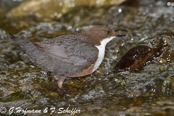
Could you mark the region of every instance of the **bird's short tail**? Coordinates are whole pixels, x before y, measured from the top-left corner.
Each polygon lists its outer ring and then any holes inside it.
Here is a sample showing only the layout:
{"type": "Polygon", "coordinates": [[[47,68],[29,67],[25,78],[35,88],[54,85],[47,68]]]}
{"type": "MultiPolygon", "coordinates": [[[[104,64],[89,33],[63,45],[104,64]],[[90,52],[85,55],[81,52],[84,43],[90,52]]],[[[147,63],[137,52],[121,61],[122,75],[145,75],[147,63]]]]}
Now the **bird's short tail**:
{"type": "Polygon", "coordinates": [[[32,61],[35,62],[36,60],[36,56],[38,56],[43,54],[43,52],[38,49],[37,48],[32,42],[22,39],[19,38],[14,36],[8,35],[9,38],[13,40],[21,46],[26,52],[32,61]]]}
{"type": "Polygon", "coordinates": [[[24,40],[14,36],[8,35],[9,38],[13,40],[17,43],[22,47],[25,49],[24,46],[31,43],[32,42],[30,42],[26,40],[24,40]]]}
{"type": "Polygon", "coordinates": [[[25,50],[27,51],[25,52],[30,52],[28,53],[35,51],[37,48],[36,47],[32,42],[22,39],[19,38],[14,36],[8,35],[9,38],[13,40],[17,43],[25,50]]]}
{"type": "Polygon", "coordinates": [[[15,41],[18,39],[18,38],[14,36],[8,35],[9,38],[15,41]]]}

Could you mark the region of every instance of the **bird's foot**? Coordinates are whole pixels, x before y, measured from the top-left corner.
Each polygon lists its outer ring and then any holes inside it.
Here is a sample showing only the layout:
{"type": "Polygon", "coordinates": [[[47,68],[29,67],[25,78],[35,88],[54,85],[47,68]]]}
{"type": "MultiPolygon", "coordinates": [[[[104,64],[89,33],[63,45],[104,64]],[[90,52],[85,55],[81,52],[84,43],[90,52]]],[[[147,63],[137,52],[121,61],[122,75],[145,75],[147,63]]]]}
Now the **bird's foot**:
{"type": "Polygon", "coordinates": [[[55,75],[54,77],[56,81],[57,80],[58,87],[61,88],[62,88],[63,83],[66,77],[60,76],[59,77],[55,75]]]}
{"type": "Polygon", "coordinates": [[[62,88],[63,83],[66,77],[59,76],[59,77],[55,75],[54,77],[57,82],[58,86],[58,87],[57,91],[60,96],[63,96],[64,94],[64,92],[62,88]]]}

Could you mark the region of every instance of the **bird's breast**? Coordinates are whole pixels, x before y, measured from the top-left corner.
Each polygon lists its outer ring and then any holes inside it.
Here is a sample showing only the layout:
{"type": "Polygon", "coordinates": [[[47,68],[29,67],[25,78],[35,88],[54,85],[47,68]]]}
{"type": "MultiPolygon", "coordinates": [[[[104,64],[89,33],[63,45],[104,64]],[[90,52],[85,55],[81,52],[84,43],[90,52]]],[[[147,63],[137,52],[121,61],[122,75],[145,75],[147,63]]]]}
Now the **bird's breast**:
{"type": "Polygon", "coordinates": [[[97,69],[100,65],[102,62],[104,58],[105,52],[105,46],[99,45],[101,46],[96,46],[98,50],[98,56],[96,62],[95,61],[94,67],[92,71],[93,73],[96,69],[97,71],[97,69]]]}

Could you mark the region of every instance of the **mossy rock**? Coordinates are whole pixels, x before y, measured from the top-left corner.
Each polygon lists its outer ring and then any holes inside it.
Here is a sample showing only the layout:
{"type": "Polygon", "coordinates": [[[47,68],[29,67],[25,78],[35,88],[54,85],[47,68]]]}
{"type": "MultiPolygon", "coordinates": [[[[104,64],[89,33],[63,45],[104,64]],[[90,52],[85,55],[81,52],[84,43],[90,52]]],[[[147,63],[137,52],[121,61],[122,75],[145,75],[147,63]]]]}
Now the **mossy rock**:
{"type": "Polygon", "coordinates": [[[62,16],[62,13],[66,13],[71,10],[75,7],[86,6],[99,6],[112,5],[116,5],[120,4],[126,0],[99,0],[101,1],[95,0],[30,0],[28,1],[23,3],[17,7],[8,12],[7,16],[19,16],[34,15],[38,17],[49,17],[53,18],[54,17],[58,17],[58,18],[62,16]]]}

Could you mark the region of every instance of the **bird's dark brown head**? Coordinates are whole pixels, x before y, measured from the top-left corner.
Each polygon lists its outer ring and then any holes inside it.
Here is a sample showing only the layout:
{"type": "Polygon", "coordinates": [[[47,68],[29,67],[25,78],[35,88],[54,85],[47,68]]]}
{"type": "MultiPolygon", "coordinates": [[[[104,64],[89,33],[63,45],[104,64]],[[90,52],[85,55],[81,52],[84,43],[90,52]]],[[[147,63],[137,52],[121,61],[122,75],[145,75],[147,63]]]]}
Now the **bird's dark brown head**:
{"type": "Polygon", "coordinates": [[[108,27],[102,26],[97,26],[93,27],[81,33],[83,35],[87,37],[88,37],[89,41],[94,44],[99,45],[100,45],[100,42],[104,39],[112,37],[115,37],[117,35],[116,32],[108,27]]]}

